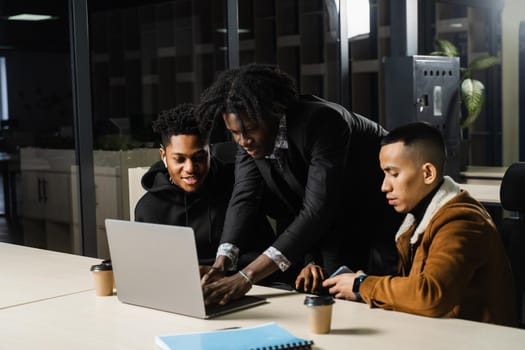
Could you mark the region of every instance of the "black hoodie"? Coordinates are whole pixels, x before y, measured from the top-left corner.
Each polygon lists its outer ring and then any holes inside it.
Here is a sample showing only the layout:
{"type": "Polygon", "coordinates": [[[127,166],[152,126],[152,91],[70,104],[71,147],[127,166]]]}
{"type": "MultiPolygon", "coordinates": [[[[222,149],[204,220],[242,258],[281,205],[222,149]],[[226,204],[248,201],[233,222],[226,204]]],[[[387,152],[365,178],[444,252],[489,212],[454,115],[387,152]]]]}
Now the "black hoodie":
{"type": "MultiPolygon", "coordinates": [[[[141,182],[143,187],[147,192],[138,202],[135,208],[135,220],[139,221],[162,224],[184,226],[191,226],[195,234],[199,263],[208,265],[213,263],[220,240],[226,211],[231,196],[234,179],[234,164],[225,164],[212,156],[209,172],[201,188],[196,193],[188,193],[170,182],[168,171],[162,161],[155,163],[142,178],[141,182]]],[[[270,246],[274,239],[273,232],[267,220],[261,215],[257,226],[258,233],[252,236],[249,243],[241,247],[240,263],[241,267],[260,254],[265,249],[270,246]]]]}

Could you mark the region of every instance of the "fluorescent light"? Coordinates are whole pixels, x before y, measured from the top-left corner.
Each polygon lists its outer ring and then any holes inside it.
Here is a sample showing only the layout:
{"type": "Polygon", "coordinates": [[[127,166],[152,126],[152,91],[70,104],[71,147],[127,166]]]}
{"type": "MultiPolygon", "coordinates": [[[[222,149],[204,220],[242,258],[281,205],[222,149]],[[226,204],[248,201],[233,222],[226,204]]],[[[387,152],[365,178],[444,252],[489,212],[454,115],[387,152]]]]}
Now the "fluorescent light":
{"type": "Polygon", "coordinates": [[[463,28],[463,24],[460,22],[458,23],[452,23],[449,25],[451,29],[452,28],[463,28]]]}
{"type": "MultiPolygon", "coordinates": [[[[251,31],[248,29],[239,28],[238,30],[238,34],[243,34],[248,33],[251,31]]],[[[221,33],[227,33],[227,29],[225,28],[218,28],[217,27],[216,32],[221,33]]]]}
{"type": "Polygon", "coordinates": [[[0,116],[1,120],[9,120],[8,109],[8,96],[6,72],[6,61],[5,57],[0,57],[0,105],[1,103],[0,110],[0,116]]]}
{"type": "Polygon", "coordinates": [[[57,17],[52,16],[48,15],[34,14],[29,14],[23,13],[21,14],[13,15],[8,17],[8,20],[29,21],[41,21],[45,20],[56,19],[57,17]]]}

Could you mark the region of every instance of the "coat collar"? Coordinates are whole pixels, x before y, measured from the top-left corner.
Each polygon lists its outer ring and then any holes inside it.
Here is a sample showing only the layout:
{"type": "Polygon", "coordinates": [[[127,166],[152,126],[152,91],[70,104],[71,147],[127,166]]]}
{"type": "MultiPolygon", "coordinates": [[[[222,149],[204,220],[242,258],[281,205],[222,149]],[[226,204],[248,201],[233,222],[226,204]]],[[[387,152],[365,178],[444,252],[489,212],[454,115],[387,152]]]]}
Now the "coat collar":
{"type": "MultiPolygon", "coordinates": [[[[452,180],[449,176],[445,176],[443,183],[433,197],[428,206],[420,222],[416,228],[410,240],[410,244],[415,244],[420,236],[426,229],[430,221],[434,215],[440,208],[461,191],[459,185],[452,180]]],[[[396,242],[400,236],[407,231],[409,227],[415,223],[415,217],[409,213],[406,216],[396,234],[395,238],[396,242]]]]}

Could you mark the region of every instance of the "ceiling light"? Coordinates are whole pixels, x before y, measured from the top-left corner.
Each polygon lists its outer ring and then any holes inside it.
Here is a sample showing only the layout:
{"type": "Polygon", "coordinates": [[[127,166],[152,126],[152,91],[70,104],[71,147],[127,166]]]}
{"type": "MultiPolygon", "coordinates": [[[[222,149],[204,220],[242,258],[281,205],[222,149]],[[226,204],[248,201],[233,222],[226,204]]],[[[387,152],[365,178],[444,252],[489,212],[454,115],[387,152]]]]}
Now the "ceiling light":
{"type": "MultiPolygon", "coordinates": [[[[250,29],[246,29],[240,28],[238,30],[238,34],[241,34],[250,33],[250,29]]],[[[225,28],[218,28],[217,27],[216,32],[221,33],[227,33],[227,29],[225,28]]]]}
{"type": "Polygon", "coordinates": [[[8,20],[29,21],[41,21],[55,19],[58,17],[48,15],[34,14],[29,14],[24,13],[20,14],[14,15],[8,17],[8,20]]]}
{"type": "Polygon", "coordinates": [[[463,28],[463,24],[460,22],[456,23],[453,23],[449,24],[450,28],[463,28]]]}

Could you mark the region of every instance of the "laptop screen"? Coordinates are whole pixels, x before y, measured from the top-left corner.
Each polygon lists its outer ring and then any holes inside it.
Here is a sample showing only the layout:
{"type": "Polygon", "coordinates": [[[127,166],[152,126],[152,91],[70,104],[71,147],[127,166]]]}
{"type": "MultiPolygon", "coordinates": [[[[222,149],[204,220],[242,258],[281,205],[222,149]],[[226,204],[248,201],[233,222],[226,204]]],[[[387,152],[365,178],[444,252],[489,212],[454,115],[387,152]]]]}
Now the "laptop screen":
{"type": "MultiPolygon", "coordinates": [[[[204,304],[200,280],[197,252],[193,230],[189,227],[155,224],[122,220],[108,219],[105,221],[118,298],[122,302],[200,318],[210,317],[204,304]]],[[[219,308],[219,313],[225,313],[232,309],[242,308],[266,302],[263,298],[248,297],[219,308]]]]}

